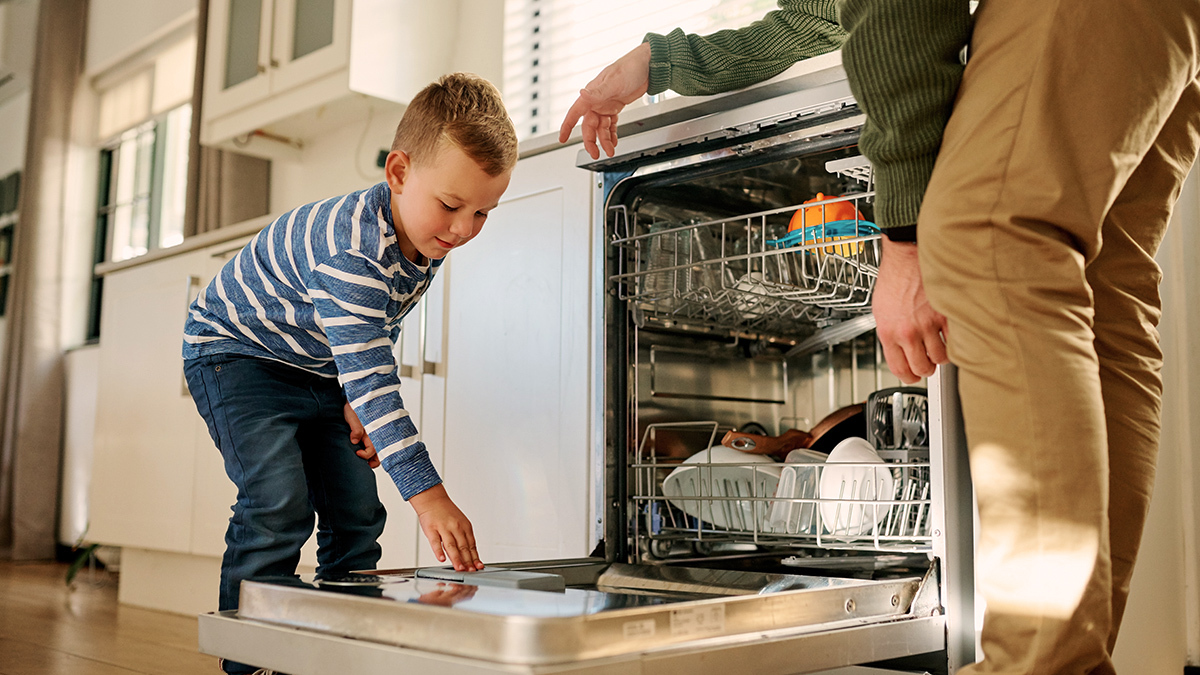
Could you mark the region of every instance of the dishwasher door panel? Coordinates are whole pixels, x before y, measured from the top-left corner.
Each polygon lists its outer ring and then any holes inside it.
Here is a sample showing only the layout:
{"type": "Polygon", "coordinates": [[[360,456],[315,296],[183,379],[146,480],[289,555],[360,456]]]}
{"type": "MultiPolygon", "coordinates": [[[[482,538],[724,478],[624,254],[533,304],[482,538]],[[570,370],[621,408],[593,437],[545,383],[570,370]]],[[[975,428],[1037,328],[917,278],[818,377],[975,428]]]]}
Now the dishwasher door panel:
{"type": "Polygon", "coordinates": [[[450,583],[399,574],[372,577],[356,582],[281,579],[243,582],[240,611],[201,617],[201,651],[294,673],[297,636],[351,640],[346,649],[382,645],[420,652],[427,659],[468,659],[493,672],[589,672],[610,660],[650,659],[661,661],[655,672],[692,672],[743,663],[753,648],[755,663],[769,666],[767,672],[815,672],[832,667],[940,650],[945,641],[933,569],[923,578],[867,580],[691,568],[605,564],[587,560],[536,569],[542,572],[563,572],[564,579],[585,584],[557,592],[450,583]],[[861,643],[864,628],[877,637],[861,643]]]}
{"type": "Polygon", "coordinates": [[[732,639],[699,641],[669,648],[603,658],[547,665],[508,664],[407,648],[238,618],[234,611],[199,616],[199,651],[256,663],[295,675],[321,675],[344,672],[360,675],[383,675],[436,673],[440,675],[696,675],[736,673],[751,664],[756,675],[795,675],[817,673],[828,675],[879,675],[896,672],[869,668],[848,668],[848,664],[871,662],[936,651],[944,647],[946,623],[940,615],[817,632],[779,631],[741,636],[732,639]]]}

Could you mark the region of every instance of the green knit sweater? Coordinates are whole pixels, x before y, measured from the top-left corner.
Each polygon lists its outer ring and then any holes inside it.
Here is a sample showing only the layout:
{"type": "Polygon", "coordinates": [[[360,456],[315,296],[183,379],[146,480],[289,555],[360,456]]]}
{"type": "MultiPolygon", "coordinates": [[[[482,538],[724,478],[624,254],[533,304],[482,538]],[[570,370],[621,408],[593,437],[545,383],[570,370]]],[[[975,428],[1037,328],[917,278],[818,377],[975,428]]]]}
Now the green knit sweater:
{"type": "Polygon", "coordinates": [[[744,87],[777,75],[796,62],[840,48],[852,92],[867,115],[859,147],[875,167],[876,219],[892,240],[915,240],[918,213],[963,71],[960,53],[969,40],[971,24],[967,0],[778,0],[779,9],[746,27],[702,36],[685,34],[679,28],[666,35],[648,34],[645,39],[652,46],[648,93],[655,94],[670,89],[685,95],[705,95],[744,87]]]}

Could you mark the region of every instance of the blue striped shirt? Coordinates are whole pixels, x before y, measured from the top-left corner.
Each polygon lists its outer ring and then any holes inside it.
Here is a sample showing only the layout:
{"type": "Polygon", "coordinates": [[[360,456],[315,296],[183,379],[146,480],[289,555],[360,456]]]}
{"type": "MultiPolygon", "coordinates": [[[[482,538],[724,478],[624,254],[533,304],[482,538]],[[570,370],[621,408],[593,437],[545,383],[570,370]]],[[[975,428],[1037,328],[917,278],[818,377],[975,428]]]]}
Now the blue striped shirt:
{"type": "Polygon", "coordinates": [[[190,359],[217,353],[234,353],[284,362],[323,376],[338,378],[348,399],[374,444],[383,465],[406,500],[441,482],[402,400],[393,347],[403,319],[425,291],[442,261],[437,259],[418,266],[404,257],[397,242],[386,181],[364,190],[299,207],[277,218],[230,260],[191,305],[184,331],[183,358],[190,359]]]}

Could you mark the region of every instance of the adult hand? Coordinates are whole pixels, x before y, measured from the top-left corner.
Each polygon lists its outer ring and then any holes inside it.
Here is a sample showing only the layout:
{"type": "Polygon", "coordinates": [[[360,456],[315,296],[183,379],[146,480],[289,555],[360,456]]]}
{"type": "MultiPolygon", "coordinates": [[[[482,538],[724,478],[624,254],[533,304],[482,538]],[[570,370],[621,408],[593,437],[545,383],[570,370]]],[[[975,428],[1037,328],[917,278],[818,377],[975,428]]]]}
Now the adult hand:
{"type": "Polygon", "coordinates": [[[643,43],[636,48],[605,68],[580,91],[580,95],[570,108],[560,129],[559,141],[565,143],[576,123],[582,118],[582,137],[586,151],[594,160],[599,158],[598,142],[610,158],[614,153],[617,142],[617,114],[628,104],[638,99],[647,91],[651,51],[648,43],[643,43]]]}
{"type": "Polygon", "coordinates": [[[417,513],[419,523],[439,562],[444,562],[448,556],[456,571],[470,571],[481,570],[485,567],[478,553],[471,523],[451,500],[442,484],[433,487],[410,498],[409,502],[417,513]]]}
{"type": "Polygon", "coordinates": [[[911,384],[934,373],[936,364],[945,364],[948,360],[944,339],[948,332],[946,319],[929,305],[924,290],[919,268],[916,244],[891,241],[884,236],[882,258],[873,296],[872,307],[876,321],[876,330],[890,370],[904,383],[911,384]]]}
{"type": "Polygon", "coordinates": [[[343,410],[344,417],[351,429],[350,439],[352,444],[363,444],[365,448],[355,451],[357,455],[366,460],[372,469],[380,467],[380,461],[370,438],[350,404],[346,403],[343,410]]]}

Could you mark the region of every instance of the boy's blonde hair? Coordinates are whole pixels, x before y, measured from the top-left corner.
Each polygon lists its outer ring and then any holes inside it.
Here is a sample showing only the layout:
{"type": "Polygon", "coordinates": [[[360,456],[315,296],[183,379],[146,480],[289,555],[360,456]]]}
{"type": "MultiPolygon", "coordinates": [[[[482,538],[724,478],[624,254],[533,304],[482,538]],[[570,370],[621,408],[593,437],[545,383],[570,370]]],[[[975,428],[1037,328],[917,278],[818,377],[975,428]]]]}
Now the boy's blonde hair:
{"type": "Polygon", "coordinates": [[[391,150],[405,152],[414,164],[423,165],[433,160],[443,142],[451,142],[479,164],[488,175],[495,176],[512,169],[517,160],[518,146],[514,125],[508,115],[498,89],[485,79],[471,73],[452,73],[427,86],[412,99],[399,122],[391,150]]]}

